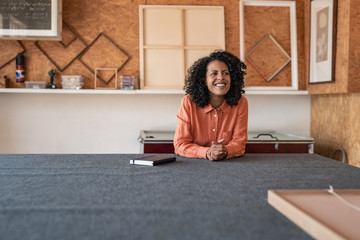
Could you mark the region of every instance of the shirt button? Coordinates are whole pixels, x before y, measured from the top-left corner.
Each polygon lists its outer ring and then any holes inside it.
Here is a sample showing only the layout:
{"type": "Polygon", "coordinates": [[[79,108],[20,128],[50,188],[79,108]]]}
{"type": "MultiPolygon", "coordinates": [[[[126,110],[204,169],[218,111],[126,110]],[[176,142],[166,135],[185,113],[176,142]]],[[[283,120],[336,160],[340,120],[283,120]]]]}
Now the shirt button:
{"type": "Polygon", "coordinates": [[[216,115],[215,113],[214,117],[218,116],[216,115]]]}
{"type": "Polygon", "coordinates": [[[215,132],[215,129],[213,129],[213,132],[215,132]]]}

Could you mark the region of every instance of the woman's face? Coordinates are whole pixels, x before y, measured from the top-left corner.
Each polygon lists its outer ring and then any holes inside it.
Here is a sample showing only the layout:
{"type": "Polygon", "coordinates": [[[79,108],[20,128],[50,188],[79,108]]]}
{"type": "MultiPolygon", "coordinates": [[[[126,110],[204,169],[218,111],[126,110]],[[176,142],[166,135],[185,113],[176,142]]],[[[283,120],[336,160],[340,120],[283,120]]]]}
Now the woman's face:
{"type": "Polygon", "coordinates": [[[231,80],[229,71],[227,65],[223,62],[217,60],[213,60],[215,61],[210,62],[207,66],[206,80],[207,86],[211,94],[211,95],[220,96],[225,96],[228,91],[229,91],[231,84],[231,80]]]}

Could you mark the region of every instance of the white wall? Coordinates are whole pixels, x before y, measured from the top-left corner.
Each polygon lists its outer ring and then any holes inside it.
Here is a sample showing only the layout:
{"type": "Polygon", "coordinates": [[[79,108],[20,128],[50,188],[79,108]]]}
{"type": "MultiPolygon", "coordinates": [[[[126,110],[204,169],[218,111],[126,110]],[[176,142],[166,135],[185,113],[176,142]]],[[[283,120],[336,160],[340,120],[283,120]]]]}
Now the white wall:
{"type": "MultiPolygon", "coordinates": [[[[44,94],[22,93],[0,93],[0,153],[140,153],[141,145],[137,140],[140,129],[149,130],[169,130],[176,128],[176,116],[183,94],[162,94],[158,95],[150,94],[121,95],[93,94],[44,94]]],[[[310,96],[306,95],[246,95],[249,101],[249,131],[264,130],[274,130],[309,136],[310,132],[310,96]]]]}

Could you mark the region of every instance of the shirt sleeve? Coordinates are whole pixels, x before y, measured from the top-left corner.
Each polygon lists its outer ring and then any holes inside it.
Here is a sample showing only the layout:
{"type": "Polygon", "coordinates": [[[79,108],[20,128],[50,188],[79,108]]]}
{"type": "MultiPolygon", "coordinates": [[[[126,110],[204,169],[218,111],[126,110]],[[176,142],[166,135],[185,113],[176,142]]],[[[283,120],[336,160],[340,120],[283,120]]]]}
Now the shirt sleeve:
{"type": "Polygon", "coordinates": [[[244,154],[247,140],[248,117],[248,102],[247,100],[243,95],[238,104],[238,109],[236,117],[237,118],[234,126],[232,139],[226,146],[228,153],[227,158],[232,158],[240,156],[244,154]]]}
{"type": "Polygon", "coordinates": [[[209,148],[208,147],[204,147],[194,143],[194,140],[192,135],[191,126],[191,117],[192,112],[191,105],[188,98],[184,97],[182,101],[181,106],[178,112],[177,117],[178,121],[177,126],[175,133],[174,140],[174,145],[175,153],[181,156],[192,158],[206,158],[206,153],[209,148]]]}

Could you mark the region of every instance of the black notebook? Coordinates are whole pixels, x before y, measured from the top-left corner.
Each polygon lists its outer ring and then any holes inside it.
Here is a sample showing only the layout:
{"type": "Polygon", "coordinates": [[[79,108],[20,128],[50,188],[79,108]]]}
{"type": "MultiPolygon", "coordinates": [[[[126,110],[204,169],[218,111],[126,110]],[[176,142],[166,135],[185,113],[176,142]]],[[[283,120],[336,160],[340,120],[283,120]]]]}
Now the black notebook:
{"type": "Polygon", "coordinates": [[[150,155],[152,156],[148,156],[140,158],[130,160],[130,164],[135,165],[140,165],[153,166],[166,163],[177,161],[175,156],[161,155],[150,155]]]}

